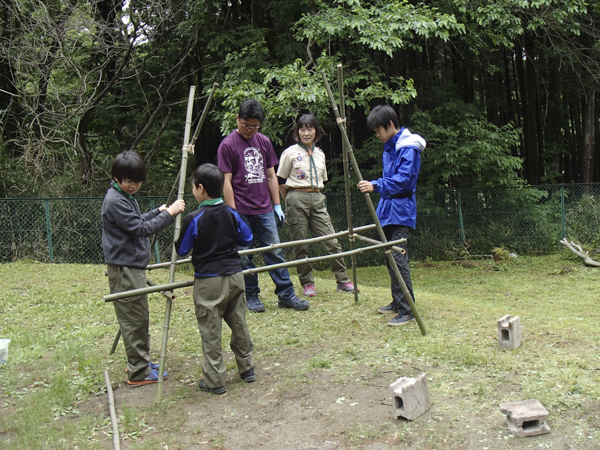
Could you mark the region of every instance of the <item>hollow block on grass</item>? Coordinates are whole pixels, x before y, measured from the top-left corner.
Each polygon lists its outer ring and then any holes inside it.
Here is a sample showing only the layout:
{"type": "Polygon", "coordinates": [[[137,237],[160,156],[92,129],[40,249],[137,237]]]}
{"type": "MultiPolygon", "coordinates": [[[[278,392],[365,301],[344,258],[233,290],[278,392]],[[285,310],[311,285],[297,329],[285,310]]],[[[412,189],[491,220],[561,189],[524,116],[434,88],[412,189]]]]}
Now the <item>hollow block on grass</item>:
{"type": "Polygon", "coordinates": [[[392,413],[395,418],[403,417],[409,420],[413,420],[420,416],[429,410],[429,397],[427,384],[425,374],[423,374],[417,378],[402,377],[398,379],[390,385],[393,395],[392,413]]]}
{"type": "Polygon", "coordinates": [[[549,414],[539,401],[533,399],[529,400],[507,403],[502,403],[498,406],[502,412],[506,414],[505,420],[508,426],[510,432],[520,437],[526,437],[546,434],[550,432],[550,428],[545,422],[549,414]]]}
{"type": "Polygon", "coordinates": [[[515,349],[519,347],[521,342],[521,325],[519,316],[513,318],[509,315],[506,315],[498,320],[497,323],[499,347],[501,349],[515,349]]]}

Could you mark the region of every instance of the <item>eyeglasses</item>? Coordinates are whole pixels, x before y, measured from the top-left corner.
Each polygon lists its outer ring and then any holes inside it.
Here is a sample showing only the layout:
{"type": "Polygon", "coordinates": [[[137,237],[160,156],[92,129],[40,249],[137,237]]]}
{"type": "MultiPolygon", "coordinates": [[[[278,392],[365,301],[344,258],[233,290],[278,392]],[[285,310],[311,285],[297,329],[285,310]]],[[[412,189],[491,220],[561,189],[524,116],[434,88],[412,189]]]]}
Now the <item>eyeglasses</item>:
{"type": "Polygon", "coordinates": [[[260,129],[261,126],[260,125],[256,126],[251,126],[240,121],[240,125],[244,128],[251,131],[260,129]]]}

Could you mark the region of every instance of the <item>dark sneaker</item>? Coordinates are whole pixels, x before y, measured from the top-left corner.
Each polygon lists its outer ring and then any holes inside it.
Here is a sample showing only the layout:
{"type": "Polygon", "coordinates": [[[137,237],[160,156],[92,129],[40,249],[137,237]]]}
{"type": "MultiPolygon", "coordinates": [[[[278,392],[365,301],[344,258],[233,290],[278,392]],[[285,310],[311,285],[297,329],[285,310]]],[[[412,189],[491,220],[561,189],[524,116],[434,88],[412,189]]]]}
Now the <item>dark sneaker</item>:
{"type": "Polygon", "coordinates": [[[258,296],[258,293],[251,293],[246,295],[246,299],[247,307],[250,312],[260,313],[265,311],[265,308],[263,304],[260,300],[258,296]]]}
{"type": "Polygon", "coordinates": [[[295,294],[292,298],[288,299],[283,299],[279,298],[278,304],[279,308],[289,308],[294,309],[299,311],[303,310],[307,310],[309,307],[309,301],[299,299],[295,294]]]}
{"type": "Polygon", "coordinates": [[[208,393],[216,395],[223,395],[227,393],[227,390],[225,386],[218,387],[214,388],[210,388],[206,386],[205,381],[204,379],[201,379],[198,384],[200,390],[201,390],[208,393]]]}
{"type": "Polygon", "coordinates": [[[254,369],[250,369],[240,375],[241,378],[244,382],[249,383],[256,381],[256,377],[254,371],[254,369]]]}
{"type": "Polygon", "coordinates": [[[310,284],[306,286],[303,291],[304,296],[308,297],[312,297],[316,296],[316,291],[314,285],[310,284]]]}
{"type": "Polygon", "coordinates": [[[413,320],[414,320],[414,315],[412,314],[405,314],[407,315],[398,314],[397,316],[390,320],[387,324],[389,326],[402,326],[407,324],[413,320]]]}
{"type": "MultiPolygon", "coordinates": [[[[145,378],[142,380],[128,380],[128,384],[130,385],[137,386],[155,383],[159,382],[158,381],[158,370],[152,370],[150,374],[145,378]]],[[[162,379],[166,379],[168,375],[167,371],[166,370],[163,375],[165,377],[162,379]]]]}
{"type": "Polygon", "coordinates": [[[396,314],[398,313],[396,308],[394,307],[392,303],[388,304],[390,305],[380,307],[378,308],[378,312],[381,314],[396,314]]]}
{"type": "Polygon", "coordinates": [[[337,283],[337,291],[345,292],[350,293],[354,293],[354,286],[352,282],[349,282],[345,283],[337,283]]]}

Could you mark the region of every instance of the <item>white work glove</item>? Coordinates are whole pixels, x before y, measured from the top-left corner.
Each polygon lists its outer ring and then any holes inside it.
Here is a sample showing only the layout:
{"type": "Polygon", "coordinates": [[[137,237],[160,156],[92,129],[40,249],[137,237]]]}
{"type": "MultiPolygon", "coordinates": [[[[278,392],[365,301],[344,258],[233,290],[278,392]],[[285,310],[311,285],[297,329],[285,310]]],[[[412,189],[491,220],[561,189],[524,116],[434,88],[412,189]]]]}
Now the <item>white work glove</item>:
{"type": "Polygon", "coordinates": [[[279,226],[283,225],[283,224],[285,220],[285,214],[284,214],[280,204],[276,204],[278,205],[274,205],[274,210],[277,221],[279,226]]]}

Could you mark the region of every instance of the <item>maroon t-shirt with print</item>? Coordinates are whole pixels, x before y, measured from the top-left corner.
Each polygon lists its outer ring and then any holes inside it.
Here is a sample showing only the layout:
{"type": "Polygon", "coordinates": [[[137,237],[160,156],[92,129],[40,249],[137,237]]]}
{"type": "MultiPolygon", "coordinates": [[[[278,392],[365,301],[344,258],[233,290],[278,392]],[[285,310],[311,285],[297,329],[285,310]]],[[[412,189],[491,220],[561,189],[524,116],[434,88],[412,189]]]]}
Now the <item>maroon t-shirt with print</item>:
{"type": "Polygon", "coordinates": [[[273,167],[279,162],[270,139],[258,132],[248,140],[242,137],[235,129],[231,134],[224,138],[218,148],[218,166],[223,172],[232,174],[232,185],[236,208],[239,213],[247,215],[253,215],[264,214],[272,211],[271,199],[267,182],[267,169],[273,167]]]}

